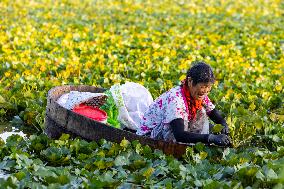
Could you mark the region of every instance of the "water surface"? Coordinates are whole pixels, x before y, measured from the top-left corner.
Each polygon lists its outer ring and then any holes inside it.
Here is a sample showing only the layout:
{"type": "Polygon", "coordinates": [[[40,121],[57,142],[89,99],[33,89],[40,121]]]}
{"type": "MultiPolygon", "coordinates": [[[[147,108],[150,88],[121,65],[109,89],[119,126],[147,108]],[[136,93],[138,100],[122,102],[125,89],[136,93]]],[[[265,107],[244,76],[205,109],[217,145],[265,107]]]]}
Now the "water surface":
{"type": "Polygon", "coordinates": [[[14,134],[17,134],[23,137],[27,136],[26,135],[25,133],[18,128],[12,126],[11,123],[7,122],[4,122],[0,123],[0,138],[2,138],[5,142],[6,140],[9,136],[10,136],[14,134]]]}

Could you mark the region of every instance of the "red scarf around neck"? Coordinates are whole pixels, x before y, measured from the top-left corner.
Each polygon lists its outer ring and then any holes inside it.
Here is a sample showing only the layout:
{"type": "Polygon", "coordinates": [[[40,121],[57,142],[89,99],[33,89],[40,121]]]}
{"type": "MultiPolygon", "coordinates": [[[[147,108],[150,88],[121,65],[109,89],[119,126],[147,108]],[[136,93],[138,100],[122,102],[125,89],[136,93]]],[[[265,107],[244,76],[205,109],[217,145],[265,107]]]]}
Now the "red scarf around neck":
{"type": "Polygon", "coordinates": [[[186,80],[183,80],[182,83],[182,91],[186,100],[186,103],[185,103],[187,107],[189,116],[188,117],[189,120],[191,120],[195,118],[196,116],[197,110],[201,110],[202,106],[202,100],[197,100],[192,97],[189,90],[188,83],[186,80]]]}

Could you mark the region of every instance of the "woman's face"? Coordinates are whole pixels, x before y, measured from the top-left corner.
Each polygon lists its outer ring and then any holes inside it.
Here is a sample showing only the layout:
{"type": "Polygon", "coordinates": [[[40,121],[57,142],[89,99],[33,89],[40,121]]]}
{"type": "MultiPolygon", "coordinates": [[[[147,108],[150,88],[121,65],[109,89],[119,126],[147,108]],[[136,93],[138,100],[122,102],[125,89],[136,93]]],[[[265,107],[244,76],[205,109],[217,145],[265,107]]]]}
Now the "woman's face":
{"type": "Polygon", "coordinates": [[[195,85],[193,85],[193,81],[191,80],[189,80],[188,83],[189,89],[192,97],[197,100],[203,100],[204,97],[207,96],[211,89],[212,85],[213,84],[209,82],[207,83],[198,83],[195,85]]]}

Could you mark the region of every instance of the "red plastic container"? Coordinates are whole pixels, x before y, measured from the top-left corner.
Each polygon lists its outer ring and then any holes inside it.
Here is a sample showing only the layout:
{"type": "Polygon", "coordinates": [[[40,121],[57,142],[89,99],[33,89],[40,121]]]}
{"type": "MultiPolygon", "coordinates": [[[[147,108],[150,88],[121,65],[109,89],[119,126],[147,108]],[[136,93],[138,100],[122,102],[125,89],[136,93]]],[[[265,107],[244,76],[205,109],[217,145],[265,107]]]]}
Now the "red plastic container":
{"type": "Polygon", "coordinates": [[[73,108],[73,112],[75,112],[79,114],[100,122],[106,123],[107,119],[107,113],[104,111],[98,108],[93,107],[85,105],[86,104],[80,104],[80,105],[73,108]]]}

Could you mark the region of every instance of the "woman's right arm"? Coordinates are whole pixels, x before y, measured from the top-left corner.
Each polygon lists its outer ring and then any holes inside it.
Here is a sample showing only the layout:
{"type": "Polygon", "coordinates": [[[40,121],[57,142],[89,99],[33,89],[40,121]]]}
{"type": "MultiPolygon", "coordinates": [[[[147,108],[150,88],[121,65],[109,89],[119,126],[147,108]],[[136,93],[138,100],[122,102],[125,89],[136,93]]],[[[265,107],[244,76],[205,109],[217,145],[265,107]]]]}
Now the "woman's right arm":
{"type": "Polygon", "coordinates": [[[175,138],[178,142],[189,143],[195,143],[199,142],[208,143],[208,140],[209,134],[203,134],[193,133],[185,131],[184,130],[184,120],[180,118],[176,119],[175,119],[169,123],[171,127],[175,138]]]}
{"type": "Polygon", "coordinates": [[[195,143],[199,142],[206,143],[213,143],[217,145],[226,146],[231,144],[230,138],[226,135],[224,134],[217,134],[219,135],[211,134],[205,134],[193,133],[185,131],[184,130],[184,120],[180,118],[177,118],[170,122],[170,125],[173,132],[175,138],[178,142],[189,143],[195,143]]]}

